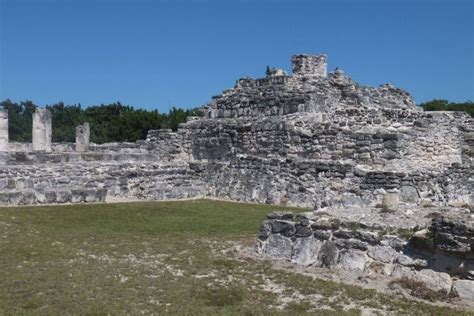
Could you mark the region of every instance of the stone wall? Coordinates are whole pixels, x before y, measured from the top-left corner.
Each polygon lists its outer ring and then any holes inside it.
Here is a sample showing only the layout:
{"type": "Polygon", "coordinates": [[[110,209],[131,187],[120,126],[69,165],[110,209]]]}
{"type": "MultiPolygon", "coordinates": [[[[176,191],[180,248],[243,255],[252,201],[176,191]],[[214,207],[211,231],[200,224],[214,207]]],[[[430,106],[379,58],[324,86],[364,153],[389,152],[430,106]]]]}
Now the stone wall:
{"type": "MultiPolygon", "coordinates": [[[[308,113],[282,117],[270,117],[239,119],[211,119],[195,121],[187,124],[192,153],[195,159],[225,159],[238,154],[250,154],[264,157],[275,156],[321,159],[343,160],[382,168],[388,165],[398,164],[402,168],[433,168],[440,165],[449,166],[453,163],[461,163],[463,159],[462,147],[468,148],[472,145],[467,143],[464,130],[472,129],[472,121],[465,113],[449,113],[429,114],[421,112],[412,112],[401,110],[369,111],[361,109],[351,108],[331,113],[308,113]]],[[[466,150],[463,158],[467,162],[470,158],[466,150]]]]}
{"type": "Polygon", "coordinates": [[[450,203],[472,204],[473,177],[472,162],[472,119],[464,113],[449,112],[427,113],[405,109],[375,109],[348,108],[324,113],[297,113],[280,117],[204,119],[187,123],[176,135],[183,135],[183,149],[197,162],[202,176],[209,185],[212,196],[234,200],[307,206],[331,205],[350,206],[373,206],[380,203],[385,193],[398,193],[401,202],[416,205],[425,204],[446,205],[450,203]]]}
{"type": "Polygon", "coordinates": [[[154,200],[201,197],[206,195],[206,186],[187,164],[152,163],[148,161],[122,162],[105,161],[95,162],[78,162],[63,164],[56,163],[41,166],[37,163],[30,165],[0,166],[0,204],[19,205],[65,203],[95,202],[118,199],[143,199],[154,200]]]}
{"type": "Polygon", "coordinates": [[[417,171],[408,172],[392,171],[367,171],[351,164],[345,164],[337,161],[300,159],[282,159],[278,158],[268,159],[252,156],[242,155],[228,162],[195,163],[203,178],[211,189],[210,194],[216,197],[241,201],[311,207],[331,206],[346,207],[360,207],[375,206],[381,203],[384,195],[390,192],[395,193],[400,196],[400,202],[415,205],[446,205],[450,204],[473,205],[472,194],[474,173],[472,168],[456,164],[440,172],[428,171],[423,172],[417,171]]]}
{"type": "Polygon", "coordinates": [[[389,276],[395,280],[406,278],[422,283],[432,291],[442,291],[446,294],[452,292],[466,299],[474,300],[474,252],[473,243],[474,233],[473,222],[468,214],[454,211],[436,215],[426,229],[418,230],[400,230],[397,223],[386,223],[386,227],[378,225],[363,225],[357,222],[335,218],[325,212],[299,214],[287,213],[271,213],[262,224],[258,234],[257,252],[268,257],[290,261],[297,265],[306,266],[315,266],[389,276]]]}

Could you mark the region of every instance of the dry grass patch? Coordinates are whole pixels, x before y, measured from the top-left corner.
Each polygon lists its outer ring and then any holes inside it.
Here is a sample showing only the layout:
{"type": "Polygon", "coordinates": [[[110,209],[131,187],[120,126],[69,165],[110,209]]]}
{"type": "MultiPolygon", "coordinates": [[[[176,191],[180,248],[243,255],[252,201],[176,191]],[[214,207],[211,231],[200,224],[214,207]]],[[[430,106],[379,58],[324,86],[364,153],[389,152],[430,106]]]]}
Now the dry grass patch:
{"type": "Polygon", "coordinates": [[[418,311],[434,314],[451,314],[459,311],[386,296],[356,287],[306,277],[299,274],[277,270],[269,262],[236,260],[225,254],[227,249],[238,240],[253,240],[260,224],[267,214],[277,208],[273,206],[200,200],[194,201],[107,204],[8,208],[0,208],[0,270],[2,274],[0,290],[0,314],[161,314],[184,315],[293,315],[297,314],[336,315],[356,315],[370,306],[370,310],[408,314],[418,311]]]}

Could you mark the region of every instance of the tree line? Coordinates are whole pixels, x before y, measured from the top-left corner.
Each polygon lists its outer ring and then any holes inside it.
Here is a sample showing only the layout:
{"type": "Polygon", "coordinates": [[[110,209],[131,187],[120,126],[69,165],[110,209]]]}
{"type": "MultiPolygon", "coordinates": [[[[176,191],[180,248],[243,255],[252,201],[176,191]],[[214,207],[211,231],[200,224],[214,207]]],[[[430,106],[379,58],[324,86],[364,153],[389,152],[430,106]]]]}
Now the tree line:
{"type": "MultiPolygon", "coordinates": [[[[90,123],[91,131],[91,141],[95,143],[120,142],[133,142],[140,139],[145,139],[148,131],[154,129],[168,128],[176,130],[179,124],[185,122],[187,117],[197,115],[197,111],[193,109],[183,109],[174,107],[167,113],[160,113],[156,110],[150,110],[136,109],[131,106],[123,105],[119,102],[83,108],[81,105],[67,105],[61,102],[45,106],[52,112],[52,142],[75,142],[75,127],[86,122],[90,123]]],[[[32,136],[32,116],[37,106],[32,101],[14,102],[8,99],[0,103],[0,108],[2,107],[8,112],[9,120],[9,135],[10,141],[23,142],[31,142],[32,136]]]]}
{"type": "MultiPolygon", "coordinates": [[[[140,139],[145,139],[148,131],[154,129],[169,128],[176,130],[179,124],[185,122],[187,117],[197,115],[197,109],[183,109],[174,107],[167,113],[160,113],[156,110],[150,110],[136,109],[131,106],[123,105],[119,102],[83,108],[79,105],[67,105],[61,102],[45,106],[52,112],[52,142],[75,142],[75,126],[88,122],[91,127],[91,141],[95,143],[120,142],[133,142],[140,139]]],[[[30,101],[25,101],[17,103],[8,99],[0,103],[0,108],[3,107],[9,114],[9,136],[11,141],[24,142],[31,142],[32,124],[32,115],[37,105],[30,101]]],[[[464,111],[474,117],[474,103],[470,101],[458,103],[435,99],[419,105],[426,111],[464,111]]]]}
{"type": "Polygon", "coordinates": [[[439,99],[435,99],[418,105],[426,111],[463,111],[468,113],[472,117],[474,117],[474,102],[468,101],[460,103],[450,102],[447,100],[439,99]]]}

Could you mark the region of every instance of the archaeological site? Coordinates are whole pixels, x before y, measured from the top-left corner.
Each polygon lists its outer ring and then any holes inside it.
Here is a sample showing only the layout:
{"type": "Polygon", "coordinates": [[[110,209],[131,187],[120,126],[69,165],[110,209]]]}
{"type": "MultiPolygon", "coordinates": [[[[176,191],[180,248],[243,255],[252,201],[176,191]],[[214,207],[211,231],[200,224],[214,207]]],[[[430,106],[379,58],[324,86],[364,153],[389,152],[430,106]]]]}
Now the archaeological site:
{"type": "Polygon", "coordinates": [[[0,111],[0,205],[29,205],[144,200],[210,198],[311,208],[312,212],[295,214],[288,212],[271,213],[262,224],[256,240],[255,256],[290,262],[299,267],[317,267],[381,275],[394,280],[415,280],[434,290],[474,301],[474,168],[474,126],[472,118],[464,112],[426,112],[416,106],[409,93],[389,84],[373,87],[360,85],[339,69],[328,74],[326,55],[296,55],[291,58],[292,74],[279,69],[270,71],[265,78],[242,78],[202,108],[199,117],[191,117],[176,130],[150,130],[146,139],[131,143],[94,144],[89,141],[91,127],[86,123],[76,128],[76,143],[55,143],[51,141],[52,119],[48,109],[37,109],[33,117],[32,144],[8,142],[8,115],[0,111]]]}

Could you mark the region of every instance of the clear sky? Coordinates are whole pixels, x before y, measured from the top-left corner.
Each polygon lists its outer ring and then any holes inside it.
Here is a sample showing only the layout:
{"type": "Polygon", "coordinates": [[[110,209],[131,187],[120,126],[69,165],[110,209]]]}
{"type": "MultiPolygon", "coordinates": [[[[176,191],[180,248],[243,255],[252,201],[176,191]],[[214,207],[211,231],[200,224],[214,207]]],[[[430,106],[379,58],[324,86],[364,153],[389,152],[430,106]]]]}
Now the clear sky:
{"type": "Polygon", "coordinates": [[[367,0],[299,1],[295,0],[255,1],[113,0],[0,0],[0,101],[9,98],[16,102],[28,99],[40,105],[62,101],[68,104],[80,103],[85,106],[118,101],[138,107],[167,111],[171,105],[189,108],[205,104],[215,95],[233,86],[237,78],[246,76],[263,77],[266,65],[290,70],[290,55],[297,53],[326,53],[329,57],[329,71],[338,66],[359,83],[373,85],[391,83],[409,91],[417,102],[440,98],[456,101],[474,100],[474,0],[367,0]]]}

